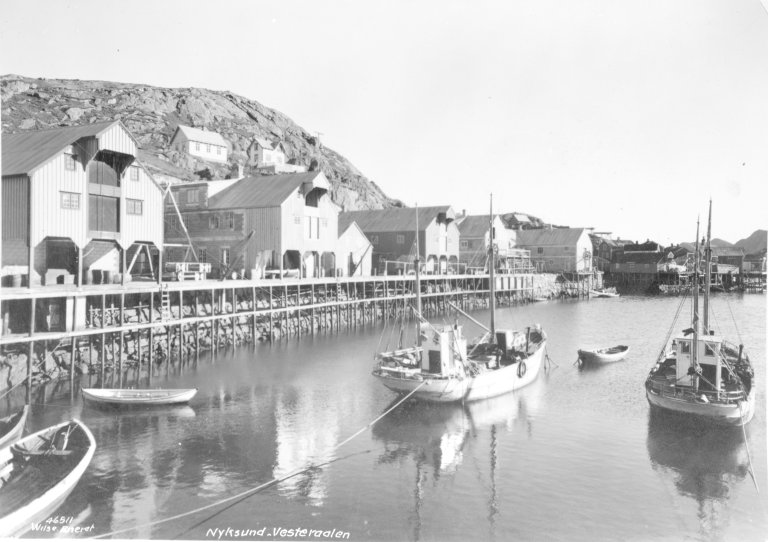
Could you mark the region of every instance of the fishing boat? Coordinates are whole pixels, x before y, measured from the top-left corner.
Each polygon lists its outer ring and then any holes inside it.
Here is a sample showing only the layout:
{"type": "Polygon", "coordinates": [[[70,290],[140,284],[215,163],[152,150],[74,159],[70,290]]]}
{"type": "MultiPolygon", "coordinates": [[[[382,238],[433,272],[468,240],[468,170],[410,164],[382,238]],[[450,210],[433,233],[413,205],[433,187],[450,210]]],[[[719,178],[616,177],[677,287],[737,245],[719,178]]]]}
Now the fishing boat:
{"type": "Polygon", "coordinates": [[[197,388],[187,389],[117,389],[81,388],[82,394],[85,399],[93,403],[115,406],[155,406],[181,404],[189,402],[197,393],[197,388]]]}
{"type": "Polygon", "coordinates": [[[618,345],[613,347],[592,349],[578,349],[578,359],[584,362],[593,362],[606,363],[619,361],[625,358],[629,351],[630,347],[626,345],[618,345]]]}
{"type": "MultiPolygon", "coordinates": [[[[702,328],[699,324],[699,272],[693,272],[693,306],[691,326],[672,340],[671,345],[665,345],[645,382],[646,397],[651,407],[692,417],[710,424],[740,426],[749,422],[754,415],[756,399],[754,376],[754,371],[743,344],[736,346],[715,333],[709,324],[709,310],[711,250],[711,201],[705,254],[706,264],[702,328]]],[[[695,257],[695,270],[700,268],[699,232],[697,227],[695,257]]]]}
{"type": "Polygon", "coordinates": [[[18,537],[31,528],[34,522],[42,521],[55,512],[73,490],[88,466],[95,451],[96,443],[90,430],[79,420],[73,420],[44,429],[26,437],[12,445],[0,450],[0,537],[18,537]]]}
{"type": "Polygon", "coordinates": [[[1,449],[17,441],[23,433],[28,413],[29,406],[25,405],[22,409],[15,413],[3,418],[0,418],[0,449],[1,449]]]}
{"type": "Polygon", "coordinates": [[[411,395],[418,400],[433,402],[475,401],[501,395],[526,386],[535,380],[544,361],[546,342],[546,335],[538,324],[521,330],[497,330],[495,324],[495,247],[492,222],[493,215],[491,202],[489,253],[490,327],[485,326],[453,305],[454,309],[485,329],[486,333],[469,348],[460,325],[434,326],[423,318],[421,310],[419,262],[418,210],[417,212],[415,272],[416,305],[414,312],[417,319],[416,345],[377,354],[373,375],[388,388],[398,393],[411,395]]]}

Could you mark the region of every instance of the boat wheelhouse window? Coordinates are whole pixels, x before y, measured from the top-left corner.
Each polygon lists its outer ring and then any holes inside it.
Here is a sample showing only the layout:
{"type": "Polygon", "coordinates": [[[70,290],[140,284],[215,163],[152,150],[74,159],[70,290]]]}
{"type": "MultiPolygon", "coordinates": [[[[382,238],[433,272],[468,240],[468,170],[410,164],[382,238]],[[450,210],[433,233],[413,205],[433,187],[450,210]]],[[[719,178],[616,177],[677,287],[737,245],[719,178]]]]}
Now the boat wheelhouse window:
{"type": "Polygon", "coordinates": [[[691,345],[689,341],[680,341],[681,353],[690,353],[691,349],[691,345]]]}
{"type": "Polygon", "coordinates": [[[705,343],[705,355],[713,357],[715,354],[715,350],[714,346],[709,343],[705,343]]]}

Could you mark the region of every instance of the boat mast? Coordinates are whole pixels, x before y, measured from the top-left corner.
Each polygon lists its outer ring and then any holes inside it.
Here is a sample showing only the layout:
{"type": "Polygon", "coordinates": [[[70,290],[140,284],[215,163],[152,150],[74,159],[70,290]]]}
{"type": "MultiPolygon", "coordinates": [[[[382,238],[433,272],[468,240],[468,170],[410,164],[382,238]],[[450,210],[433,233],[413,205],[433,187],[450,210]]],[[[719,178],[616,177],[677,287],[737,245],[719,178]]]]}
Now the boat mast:
{"type": "Polygon", "coordinates": [[[709,298],[711,287],[711,220],[712,202],[710,198],[709,207],[707,238],[705,252],[705,267],[706,271],[705,280],[705,286],[703,306],[703,334],[709,334],[709,298]]]}
{"type": "Polygon", "coordinates": [[[699,220],[697,219],[694,268],[693,285],[693,317],[692,321],[693,335],[691,354],[691,366],[693,369],[693,375],[691,375],[694,384],[694,388],[698,391],[698,380],[695,375],[696,373],[698,353],[698,343],[699,325],[698,300],[699,280],[698,276],[700,263],[699,246],[699,220]]]}
{"type": "Polygon", "coordinates": [[[415,271],[416,306],[417,316],[416,320],[417,334],[417,346],[421,346],[421,326],[422,310],[420,288],[420,255],[419,232],[419,226],[418,205],[417,203],[415,208],[416,214],[415,243],[416,253],[414,261],[415,271]]]}
{"type": "Polygon", "coordinates": [[[492,195],[491,193],[490,200],[489,229],[488,266],[489,264],[489,296],[490,318],[490,339],[491,343],[495,343],[496,339],[495,314],[495,275],[494,271],[495,265],[494,242],[495,239],[493,223],[493,216],[492,195]]]}

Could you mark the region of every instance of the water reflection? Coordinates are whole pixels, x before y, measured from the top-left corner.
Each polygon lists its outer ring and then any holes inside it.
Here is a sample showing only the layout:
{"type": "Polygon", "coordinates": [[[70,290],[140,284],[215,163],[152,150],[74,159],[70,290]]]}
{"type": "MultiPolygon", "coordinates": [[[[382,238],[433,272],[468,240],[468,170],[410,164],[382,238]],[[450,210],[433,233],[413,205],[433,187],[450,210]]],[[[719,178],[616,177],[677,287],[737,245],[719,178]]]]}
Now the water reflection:
{"type": "Polygon", "coordinates": [[[377,423],[372,430],[374,438],[383,442],[385,448],[377,460],[379,464],[401,463],[409,457],[416,466],[411,519],[414,539],[420,541],[425,493],[425,487],[430,477],[435,485],[442,476],[455,476],[464,461],[464,452],[470,441],[477,440],[486,452],[472,452],[471,457],[475,459],[487,454],[488,478],[486,501],[488,522],[492,539],[495,532],[495,522],[499,512],[496,483],[498,459],[498,431],[517,432],[528,436],[532,430],[532,412],[538,408],[541,387],[537,383],[524,390],[492,399],[464,404],[431,404],[416,402],[406,402],[377,423]],[[527,407],[529,398],[534,408],[527,407]]]}
{"type": "MultiPolygon", "coordinates": [[[[279,393],[276,406],[277,440],[277,459],[273,477],[279,479],[296,470],[312,464],[325,463],[333,458],[333,451],[339,440],[339,425],[338,412],[327,393],[316,391],[308,393],[300,393],[293,387],[279,393]]],[[[278,491],[283,495],[291,497],[304,497],[311,506],[321,506],[327,497],[328,469],[310,469],[302,475],[289,478],[279,484],[278,491]]]]}
{"type": "Polygon", "coordinates": [[[728,504],[733,486],[749,476],[749,456],[741,428],[715,427],[692,423],[689,419],[663,412],[651,411],[649,416],[647,446],[652,468],[667,481],[671,481],[676,491],[682,496],[694,499],[697,505],[697,512],[702,534],[723,533],[728,524],[729,509],[728,504]]]}

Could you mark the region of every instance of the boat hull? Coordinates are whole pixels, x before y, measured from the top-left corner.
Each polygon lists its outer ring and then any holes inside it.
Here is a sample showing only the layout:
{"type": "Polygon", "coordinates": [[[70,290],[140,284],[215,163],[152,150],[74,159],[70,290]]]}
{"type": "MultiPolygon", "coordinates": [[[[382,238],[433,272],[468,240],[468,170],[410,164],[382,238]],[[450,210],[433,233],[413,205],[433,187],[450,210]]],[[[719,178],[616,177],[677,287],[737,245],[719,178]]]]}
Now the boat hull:
{"type": "Polygon", "coordinates": [[[521,372],[517,363],[495,370],[483,372],[474,377],[457,377],[439,378],[421,375],[405,378],[393,375],[385,371],[378,370],[373,373],[387,388],[401,394],[413,393],[413,398],[422,401],[444,403],[463,401],[475,401],[503,395],[532,383],[537,377],[543,363],[546,341],[538,344],[538,349],[524,360],[526,370],[521,372]]]}
{"type": "Polygon", "coordinates": [[[594,350],[578,350],[579,359],[585,362],[609,363],[623,360],[627,355],[629,351],[629,347],[627,347],[619,352],[611,353],[607,353],[594,350]]]}
{"type": "Polygon", "coordinates": [[[196,395],[198,389],[168,389],[164,390],[154,389],[88,389],[82,388],[83,398],[93,403],[116,406],[162,406],[187,403],[196,395]]]}
{"type": "MultiPolygon", "coordinates": [[[[20,443],[30,441],[49,433],[55,434],[55,431],[72,423],[76,424],[85,432],[90,444],[88,449],[74,468],[59,482],[41,495],[24,506],[5,516],[0,518],[0,537],[17,537],[23,534],[31,528],[33,523],[41,521],[52,515],[71,493],[86,470],[94,454],[96,446],[95,440],[89,429],[78,420],[72,420],[39,431],[22,439],[20,443]]],[[[7,447],[0,451],[0,472],[13,460],[12,447],[7,447]]]]}
{"type": "Polygon", "coordinates": [[[756,399],[753,388],[745,400],[730,403],[700,402],[676,397],[670,394],[662,394],[646,386],[646,396],[651,407],[667,412],[693,416],[701,420],[725,426],[739,426],[744,425],[750,421],[754,415],[756,399]]]}
{"type": "Polygon", "coordinates": [[[25,405],[17,419],[13,421],[14,416],[9,416],[9,423],[14,424],[4,434],[0,436],[0,449],[4,448],[14,443],[22,437],[29,409],[29,405],[25,405]]]}

